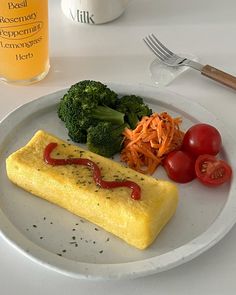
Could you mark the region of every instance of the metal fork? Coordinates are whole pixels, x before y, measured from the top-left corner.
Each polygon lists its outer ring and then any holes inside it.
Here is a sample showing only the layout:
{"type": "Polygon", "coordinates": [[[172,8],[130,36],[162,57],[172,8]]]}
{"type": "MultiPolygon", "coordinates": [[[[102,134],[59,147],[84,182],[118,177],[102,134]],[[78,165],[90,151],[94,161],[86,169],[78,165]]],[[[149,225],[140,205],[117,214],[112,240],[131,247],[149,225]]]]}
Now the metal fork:
{"type": "Polygon", "coordinates": [[[157,57],[165,64],[172,67],[184,66],[188,66],[197,70],[201,72],[202,75],[206,76],[235,90],[236,90],[236,77],[224,72],[209,65],[203,65],[199,63],[183,57],[178,56],[161,43],[154,34],[149,34],[151,35],[146,36],[143,40],[146,44],[157,57]]]}

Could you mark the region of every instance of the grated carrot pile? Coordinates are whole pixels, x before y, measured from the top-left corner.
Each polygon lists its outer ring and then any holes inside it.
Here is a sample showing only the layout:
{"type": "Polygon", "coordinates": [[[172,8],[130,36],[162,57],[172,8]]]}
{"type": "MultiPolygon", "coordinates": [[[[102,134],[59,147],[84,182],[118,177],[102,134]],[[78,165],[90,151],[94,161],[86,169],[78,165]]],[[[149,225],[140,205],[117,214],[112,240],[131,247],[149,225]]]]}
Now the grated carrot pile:
{"type": "Polygon", "coordinates": [[[180,125],[182,121],[181,117],[173,118],[166,112],[160,114],[154,113],[150,116],[143,117],[134,130],[127,128],[126,127],[123,133],[124,137],[124,147],[121,153],[121,160],[127,163],[130,168],[145,174],[153,174],[158,166],[169,152],[179,149],[182,143],[184,133],[180,129],[180,125]]]}

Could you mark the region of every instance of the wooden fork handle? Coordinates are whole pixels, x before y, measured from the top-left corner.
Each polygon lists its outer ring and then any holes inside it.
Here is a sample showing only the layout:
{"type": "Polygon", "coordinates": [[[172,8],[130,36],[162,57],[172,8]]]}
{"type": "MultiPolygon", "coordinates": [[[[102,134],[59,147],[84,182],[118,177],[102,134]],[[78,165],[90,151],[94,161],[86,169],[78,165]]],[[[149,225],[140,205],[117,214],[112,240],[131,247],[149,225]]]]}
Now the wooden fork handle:
{"type": "Polygon", "coordinates": [[[201,74],[216,81],[225,85],[235,90],[236,90],[236,77],[229,74],[213,67],[209,65],[206,65],[202,68],[201,73],[201,74]]]}

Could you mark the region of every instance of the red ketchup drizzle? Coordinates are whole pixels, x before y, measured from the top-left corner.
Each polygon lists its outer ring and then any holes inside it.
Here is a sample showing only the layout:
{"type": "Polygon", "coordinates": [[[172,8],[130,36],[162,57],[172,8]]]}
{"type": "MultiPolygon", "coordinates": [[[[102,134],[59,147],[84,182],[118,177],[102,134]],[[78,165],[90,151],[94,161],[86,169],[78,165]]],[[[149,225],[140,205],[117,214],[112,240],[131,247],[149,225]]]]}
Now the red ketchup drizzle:
{"type": "Polygon", "coordinates": [[[131,197],[131,198],[135,200],[139,200],[141,197],[141,189],[139,185],[132,181],[107,181],[103,180],[101,175],[101,171],[97,164],[94,162],[88,159],[84,158],[72,158],[62,159],[52,158],[51,156],[51,152],[57,147],[57,143],[52,142],[47,145],[44,151],[44,161],[48,164],[52,165],[53,166],[66,165],[70,165],[74,164],[86,166],[90,168],[92,170],[93,174],[93,178],[96,184],[102,188],[107,189],[115,188],[120,187],[127,187],[131,189],[132,190],[131,197]]]}

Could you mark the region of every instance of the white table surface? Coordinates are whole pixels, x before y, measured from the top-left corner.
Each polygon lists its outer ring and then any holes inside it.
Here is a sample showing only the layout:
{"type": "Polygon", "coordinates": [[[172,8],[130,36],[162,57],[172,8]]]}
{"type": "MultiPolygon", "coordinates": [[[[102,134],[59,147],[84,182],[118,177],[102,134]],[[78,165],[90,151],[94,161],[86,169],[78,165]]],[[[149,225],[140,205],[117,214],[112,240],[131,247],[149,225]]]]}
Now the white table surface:
{"type": "MultiPolygon", "coordinates": [[[[150,77],[149,66],[154,57],[142,42],[142,38],[149,33],[154,33],[170,47],[177,52],[187,52],[197,55],[203,63],[208,63],[236,75],[236,23],[235,18],[236,4],[234,0],[217,1],[213,0],[182,0],[178,1],[158,0],[132,0],[125,13],[117,20],[108,24],[96,26],[74,24],[64,17],[60,9],[59,0],[49,0],[50,16],[50,53],[51,69],[49,74],[42,82],[26,87],[22,87],[0,84],[1,101],[0,114],[0,120],[16,107],[41,96],[69,86],[82,79],[94,79],[111,82],[133,84],[142,83],[155,86],[150,77]]],[[[57,273],[35,263],[22,255],[7,243],[4,239],[0,238],[0,294],[4,295],[23,294],[97,294],[177,294],[236,294],[236,256],[235,252],[236,238],[235,226],[218,244],[200,256],[185,264],[165,272],[150,276],[133,280],[101,282],[86,281],[70,278],[57,273]]],[[[167,88],[186,97],[201,104],[219,117],[233,135],[236,124],[236,92],[202,77],[197,71],[190,70],[171,83],[167,88]]]]}

